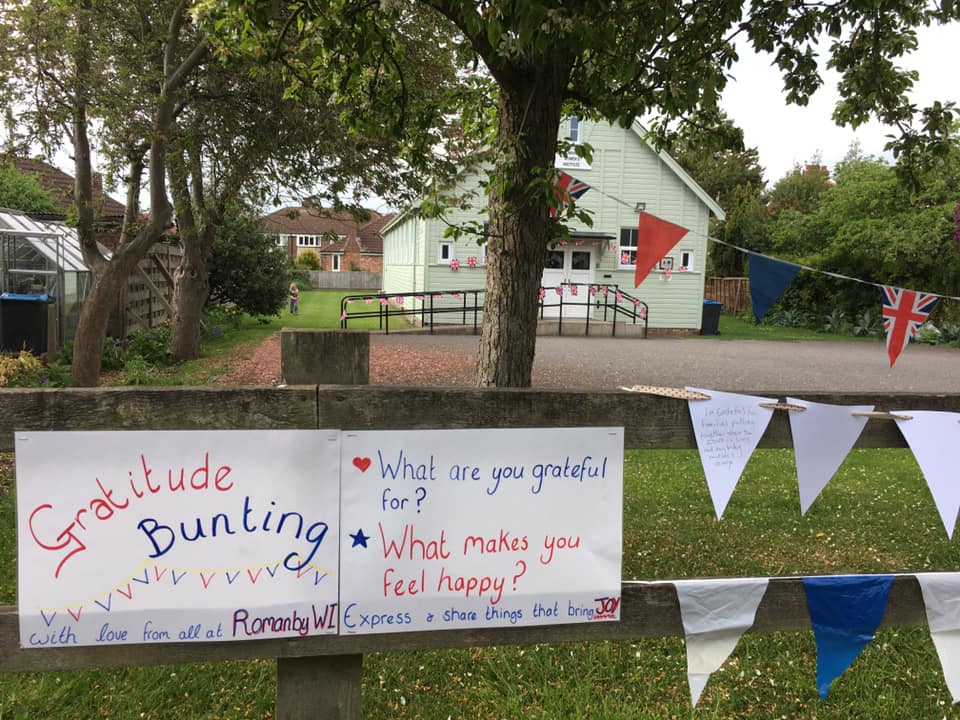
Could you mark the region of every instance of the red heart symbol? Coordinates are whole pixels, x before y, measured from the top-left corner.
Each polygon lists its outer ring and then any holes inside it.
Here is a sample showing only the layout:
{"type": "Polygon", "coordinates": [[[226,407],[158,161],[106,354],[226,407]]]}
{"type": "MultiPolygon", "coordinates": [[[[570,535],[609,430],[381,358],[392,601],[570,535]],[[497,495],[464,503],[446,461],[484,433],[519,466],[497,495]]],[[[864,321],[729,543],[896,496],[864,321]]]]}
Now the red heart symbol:
{"type": "Polygon", "coordinates": [[[354,457],[352,461],[353,465],[358,468],[361,472],[365,472],[369,468],[371,464],[371,459],[368,457],[354,457]]]}

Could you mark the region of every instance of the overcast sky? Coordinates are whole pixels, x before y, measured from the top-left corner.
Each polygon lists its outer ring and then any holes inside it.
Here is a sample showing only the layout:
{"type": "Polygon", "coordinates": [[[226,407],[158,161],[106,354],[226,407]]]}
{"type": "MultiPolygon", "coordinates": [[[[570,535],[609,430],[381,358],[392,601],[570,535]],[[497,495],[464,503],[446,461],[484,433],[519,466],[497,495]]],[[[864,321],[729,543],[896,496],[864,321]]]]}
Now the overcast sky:
{"type": "MultiPolygon", "coordinates": [[[[837,100],[836,73],[831,73],[806,107],[789,106],[785,103],[779,71],[771,65],[771,57],[742,51],[740,60],[731,71],[736,81],[731,81],[723,96],[723,105],[729,116],[744,130],[746,147],[758,147],[760,164],[765,170],[765,179],[772,184],[789,172],[796,163],[804,164],[819,151],[823,163],[831,168],[842,159],[853,141],[859,140],[863,153],[893,160],[882,151],[888,135],[894,132],[874,121],[855,130],[837,127],[830,118],[837,100]]],[[[955,58],[960,46],[960,22],[945,26],[920,29],[918,33],[919,48],[901,64],[905,67],[919,71],[920,77],[910,97],[918,107],[924,107],[936,100],[960,102],[960,85],[957,81],[955,58]]]]}

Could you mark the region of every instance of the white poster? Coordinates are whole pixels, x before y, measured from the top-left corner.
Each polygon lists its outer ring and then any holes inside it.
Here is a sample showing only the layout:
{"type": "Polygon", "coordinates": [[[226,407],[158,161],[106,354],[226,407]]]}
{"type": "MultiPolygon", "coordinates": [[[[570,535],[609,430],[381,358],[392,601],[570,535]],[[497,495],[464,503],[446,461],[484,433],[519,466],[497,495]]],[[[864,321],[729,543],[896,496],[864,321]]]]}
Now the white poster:
{"type": "Polygon", "coordinates": [[[248,640],[336,633],[338,585],[339,431],[256,431],[24,432],[16,434],[19,567],[19,606],[21,647],[33,647],[163,642],[248,640]]]}
{"type": "Polygon", "coordinates": [[[372,633],[483,627],[575,623],[620,619],[623,428],[552,428],[548,429],[511,429],[344,432],[342,440],[341,633],[372,633]]]}

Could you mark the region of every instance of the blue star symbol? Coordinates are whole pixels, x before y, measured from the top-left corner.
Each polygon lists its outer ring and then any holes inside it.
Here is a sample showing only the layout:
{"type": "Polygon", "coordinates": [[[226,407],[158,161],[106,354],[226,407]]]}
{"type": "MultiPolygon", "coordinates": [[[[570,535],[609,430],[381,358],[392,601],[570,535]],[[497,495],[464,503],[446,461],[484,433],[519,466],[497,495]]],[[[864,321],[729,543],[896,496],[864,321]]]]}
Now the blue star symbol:
{"type": "Polygon", "coordinates": [[[369,537],[364,534],[362,528],[355,533],[349,535],[353,542],[351,547],[363,546],[364,548],[368,547],[367,544],[369,537]]]}

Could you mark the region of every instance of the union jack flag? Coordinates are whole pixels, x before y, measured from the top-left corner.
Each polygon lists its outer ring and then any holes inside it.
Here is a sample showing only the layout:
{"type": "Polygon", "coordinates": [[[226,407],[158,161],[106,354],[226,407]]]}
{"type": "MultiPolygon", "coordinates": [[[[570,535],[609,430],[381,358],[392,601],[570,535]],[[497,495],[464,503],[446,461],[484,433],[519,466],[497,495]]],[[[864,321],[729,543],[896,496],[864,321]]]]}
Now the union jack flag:
{"type": "Polygon", "coordinates": [[[882,313],[886,335],[886,344],[891,367],[935,307],[939,299],[938,295],[887,286],[881,286],[882,313]]]}
{"type": "Polygon", "coordinates": [[[551,217],[556,217],[560,209],[564,206],[582,197],[590,188],[588,184],[579,180],[564,172],[559,172],[554,188],[554,195],[557,201],[559,207],[555,207],[551,208],[550,213],[551,217]]]}

